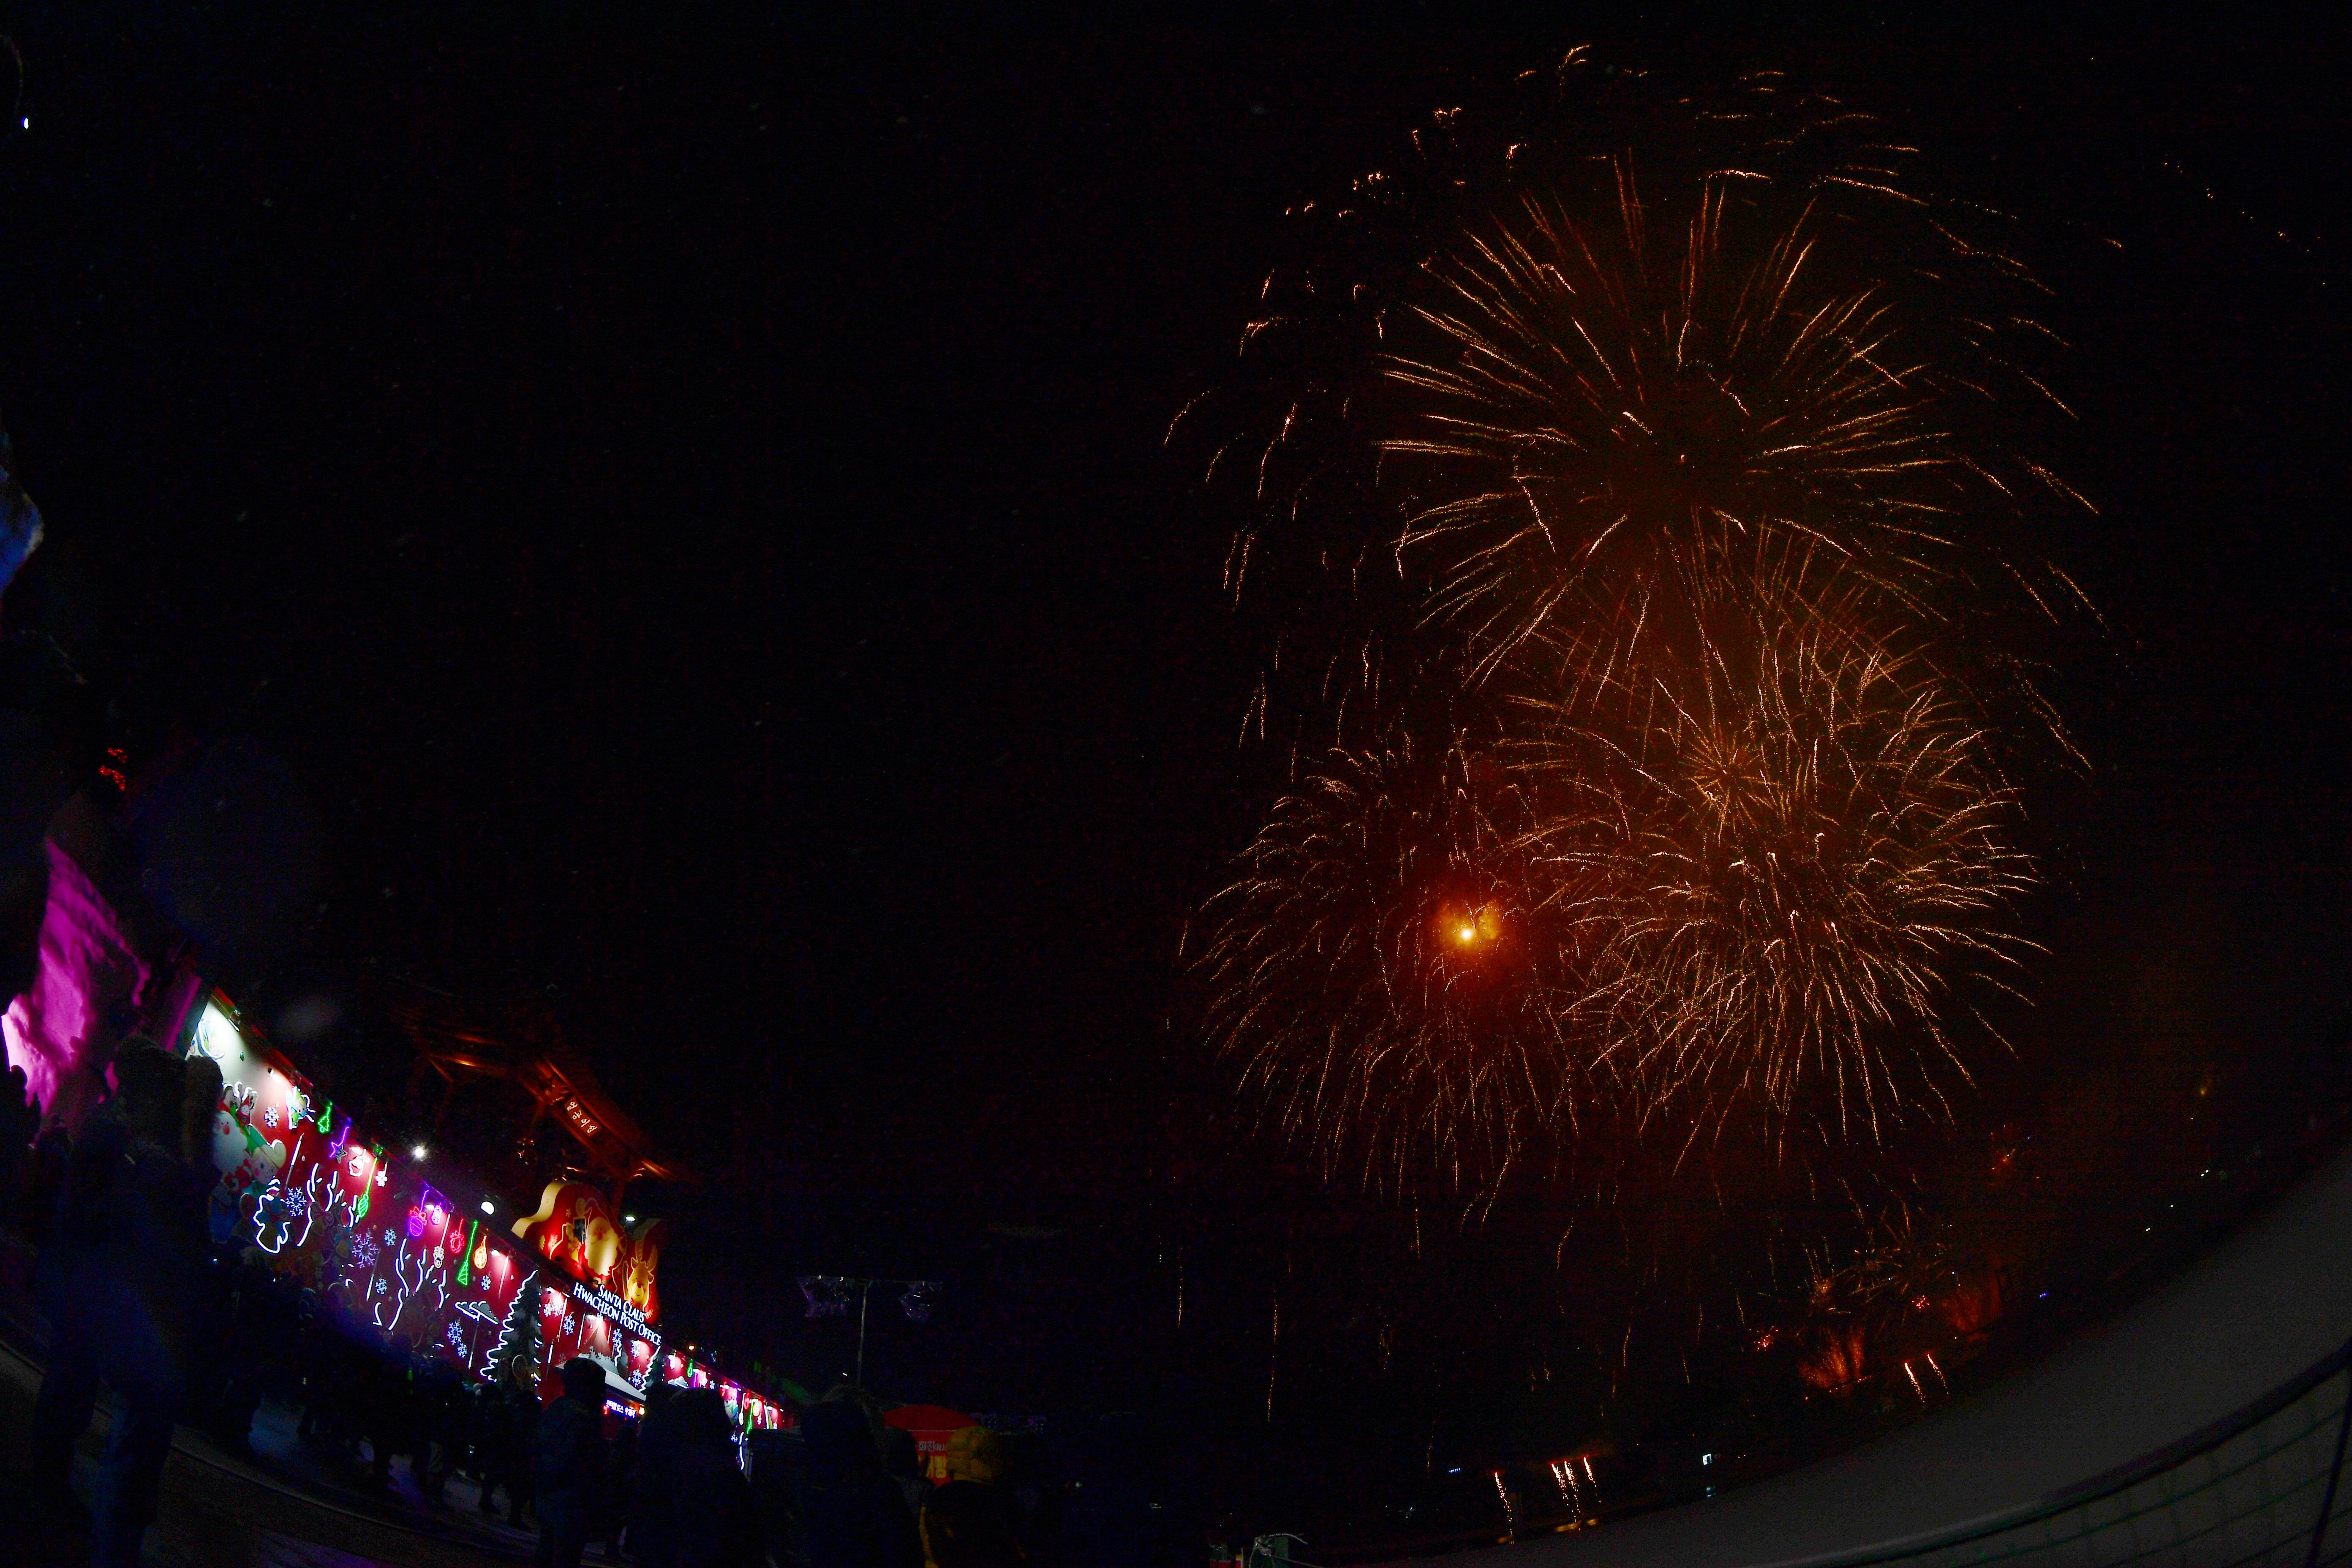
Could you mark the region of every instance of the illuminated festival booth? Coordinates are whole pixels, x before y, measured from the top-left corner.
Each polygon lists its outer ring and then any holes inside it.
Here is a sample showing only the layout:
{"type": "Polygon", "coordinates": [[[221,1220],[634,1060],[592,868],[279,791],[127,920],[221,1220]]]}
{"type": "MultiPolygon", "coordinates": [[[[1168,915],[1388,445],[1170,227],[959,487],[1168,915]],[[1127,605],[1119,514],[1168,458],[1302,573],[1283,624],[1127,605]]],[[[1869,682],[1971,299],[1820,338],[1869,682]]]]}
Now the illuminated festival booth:
{"type": "Polygon", "coordinates": [[[583,1355],[605,1369],[610,1405],[633,1413],[654,1376],[684,1387],[718,1387],[738,1432],[784,1425],[779,1405],[663,1344],[653,1274],[664,1232],[658,1221],[631,1228],[615,1223],[601,1192],[583,1182],[549,1183],[534,1215],[502,1215],[496,1198],[437,1166],[428,1173],[422,1151],[387,1147],[238,1025],[228,1001],[215,992],[196,1009],[186,1048],[217,1063],[225,1083],[211,1131],[218,1180],[208,1204],[213,1241],[260,1248],[278,1273],[308,1288],[341,1319],[486,1380],[503,1373],[500,1349],[535,1343],[536,1386],[542,1400],[560,1393],[558,1367],[583,1355]]]}
{"type": "MultiPolygon", "coordinates": [[[[281,1058],[245,1037],[217,995],[204,1004],[188,1046],[220,1067],[225,1087],[213,1123],[213,1157],[221,1175],[210,1196],[209,1219],[215,1244],[251,1244],[270,1256],[276,1270],[309,1288],[350,1321],[369,1324],[420,1354],[444,1359],[484,1378],[520,1296],[547,1272],[500,1231],[494,1200],[461,1197],[429,1180],[421,1163],[369,1138],[345,1110],[320,1097],[281,1058]]],[[[541,1332],[542,1351],[564,1342],[541,1332]]]]}
{"type": "MultiPolygon", "coordinates": [[[[583,1355],[604,1366],[614,1402],[634,1409],[655,1376],[685,1387],[717,1386],[740,1432],[793,1425],[777,1401],[664,1345],[654,1279],[665,1226],[614,1219],[604,1191],[585,1182],[549,1183],[531,1215],[502,1211],[499,1197],[415,1149],[394,1148],[331,1100],[241,1021],[228,998],[209,987],[192,962],[157,962],[71,855],[53,839],[36,973],[24,994],[0,1000],[0,1041],[47,1118],[73,1131],[106,1092],[106,1054],[117,1031],[109,1018],[128,1014],[152,1037],[215,1060],[225,1082],[210,1131],[217,1180],[208,1198],[208,1225],[215,1246],[257,1248],[352,1331],[370,1331],[481,1379],[505,1374],[511,1352],[530,1346],[540,1396],[555,1397],[564,1360],[583,1355]]],[[[417,1043],[419,1077],[429,1068],[451,1086],[474,1076],[508,1079],[575,1142],[618,1193],[637,1177],[685,1179],[584,1073],[545,1047],[530,1021],[503,1020],[494,1033],[425,1016],[421,1004],[389,997],[385,1007],[417,1043]],[[523,1047],[510,1049],[493,1034],[520,1037],[523,1047]]]]}

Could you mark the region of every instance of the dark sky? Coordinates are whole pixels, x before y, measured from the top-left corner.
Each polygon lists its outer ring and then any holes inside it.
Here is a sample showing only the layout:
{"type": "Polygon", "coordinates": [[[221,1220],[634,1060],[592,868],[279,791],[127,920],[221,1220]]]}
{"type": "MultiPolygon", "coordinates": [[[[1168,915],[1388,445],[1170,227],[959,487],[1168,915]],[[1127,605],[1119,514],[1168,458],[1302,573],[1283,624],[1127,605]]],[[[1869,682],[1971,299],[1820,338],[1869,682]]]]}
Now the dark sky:
{"type": "MultiPolygon", "coordinates": [[[[161,7],[15,5],[29,127],[0,138],[0,405],[53,542],[8,610],[52,627],[117,701],[134,764],[186,736],[243,743],[242,768],[289,775],[315,827],[317,883],[278,931],[228,955],[263,1007],[365,972],[548,998],[628,1105],[686,1157],[801,1205],[761,1234],[795,1265],[851,1247],[858,1202],[1046,1225],[1140,1202],[1166,1085],[1199,1077],[1163,1027],[1174,936],[1259,805],[1232,749],[1249,664],[1215,596],[1224,541],[1158,450],[1167,420],[1229,355],[1284,204],[1379,160],[1431,106],[1587,39],[1665,70],[1797,63],[1890,110],[2051,235],[2118,237],[2122,258],[2056,280],[2078,344],[2102,525],[2079,564],[2115,613],[2122,652],[2077,694],[2110,770],[2087,805],[2063,925],[2192,932],[2210,1016],[2262,988],[2292,1030],[2340,1028],[2331,1003],[2277,1003],[2341,950],[2343,637],[2341,107],[2328,41],[2293,28],[1909,34],[1864,22],[1542,10],[1469,23],[1446,7],[1286,8],[1206,25],[1036,5],[949,31],[911,11],[656,7],[161,7]]],[[[2154,959],[2096,942],[2053,990],[2099,1016],[2154,959]]]]}

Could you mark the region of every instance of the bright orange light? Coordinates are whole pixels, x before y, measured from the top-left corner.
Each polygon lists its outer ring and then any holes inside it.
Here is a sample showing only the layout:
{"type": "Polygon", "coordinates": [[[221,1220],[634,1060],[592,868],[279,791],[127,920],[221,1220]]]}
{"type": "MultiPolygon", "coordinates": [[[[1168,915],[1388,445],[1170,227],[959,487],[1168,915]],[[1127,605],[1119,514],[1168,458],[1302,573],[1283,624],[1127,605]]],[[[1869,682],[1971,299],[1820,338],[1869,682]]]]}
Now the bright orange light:
{"type": "Polygon", "coordinates": [[[1497,941],[1503,932],[1499,911],[1492,905],[1486,905],[1455,917],[1451,931],[1457,944],[1465,947],[1497,941]]]}

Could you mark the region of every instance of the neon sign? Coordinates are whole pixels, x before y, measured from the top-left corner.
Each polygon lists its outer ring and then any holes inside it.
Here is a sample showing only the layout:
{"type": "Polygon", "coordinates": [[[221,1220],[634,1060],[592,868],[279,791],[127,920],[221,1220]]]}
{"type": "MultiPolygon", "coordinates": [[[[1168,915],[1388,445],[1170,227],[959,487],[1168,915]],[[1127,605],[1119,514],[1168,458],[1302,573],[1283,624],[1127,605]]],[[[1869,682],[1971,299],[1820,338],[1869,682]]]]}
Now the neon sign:
{"type": "Polygon", "coordinates": [[[642,1392],[654,1378],[696,1387],[720,1386],[739,1421],[753,1426],[780,1425],[777,1407],[663,1343],[653,1280],[664,1233],[660,1222],[617,1221],[596,1191],[564,1183],[549,1187],[539,1212],[516,1224],[513,1238],[425,1180],[415,1163],[400,1160],[245,1034],[218,999],[199,1012],[193,1047],[220,1064],[224,1087],[211,1125],[213,1163],[218,1174],[207,1217],[215,1243],[257,1247],[278,1273],[299,1283],[342,1320],[375,1330],[412,1350],[488,1379],[518,1303],[539,1313],[537,1371],[541,1376],[574,1354],[588,1354],[625,1387],[642,1392]],[[534,1249],[563,1267],[542,1273],[530,1260],[534,1249]]]}
{"type": "Polygon", "coordinates": [[[593,1312],[616,1324],[628,1332],[651,1341],[657,1350],[661,1337],[647,1325],[642,1314],[632,1305],[606,1289],[572,1280],[570,1290],[574,1299],[590,1308],[593,1312]]]}
{"type": "Polygon", "coordinates": [[[224,1087],[209,1130],[217,1180],[209,1201],[209,1223],[215,1242],[252,1245],[268,1256],[274,1270],[302,1282],[335,1311],[427,1355],[486,1376],[513,1301],[535,1274],[512,1246],[464,1218],[450,1199],[358,1136],[353,1123],[246,1038],[217,1001],[198,1016],[194,1047],[220,1064],[224,1087]]]}

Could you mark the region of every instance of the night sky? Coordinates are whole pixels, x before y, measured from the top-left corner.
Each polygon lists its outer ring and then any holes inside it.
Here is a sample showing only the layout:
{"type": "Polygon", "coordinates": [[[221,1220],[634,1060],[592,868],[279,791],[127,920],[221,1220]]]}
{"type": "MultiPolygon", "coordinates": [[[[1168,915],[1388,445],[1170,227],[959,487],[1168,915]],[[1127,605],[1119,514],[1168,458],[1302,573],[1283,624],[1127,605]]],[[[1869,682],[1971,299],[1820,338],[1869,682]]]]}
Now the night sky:
{"type": "MultiPolygon", "coordinates": [[[[803,1269],[955,1274],[996,1305],[930,1352],[902,1328],[908,1397],[1118,1403],[1167,1375],[1133,1328],[1168,1287],[1157,1243],[1173,1145],[1200,1125],[1243,1233],[1331,1200],[1239,1126],[1170,1016],[1177,938],[1265,804],[1234,738],[1255,658],[1217,594],[1226,535],[1160,440],[1175,409],[1223,372],[1287,204],[1391,155],[1422,117],[1576,43],[1702,84],[1751,65],[1787,66],[1884,110],[2042,237],[2084,431],[2079,484],[2102,505],[2073,558],[2116,637],[2062,680],[2099,770],[2049,807],[2061,874],[2042,913],[2046,1026],[2114,1063],[2163,1043],[2249,1073],[2281,1104],[2346,1034],[2344,294],[2342,59],[2326,38],[2207,16],[2189,32],[1901,32],[1868,20],[1526,9],[1472,24],[1447,7],[1292,7],[1204,25],[1034,5],[948,30],[915,12],[617,8],[143,7],[13,5],[29,125],[0,137],[0,407],[51,541],[6,604],[8,624],[50,629],[109,696],[133,769],[197,743],[267,823],[240,837],[267,908],[209,932],[225,983],[262,1016],[378,975],[546,1002],[625,1105],[710,1182],[664,1197],[685,1219],[665,1298],[807,1374],[834,1373],[782,1292],[803,1269]],[[1021,1261],[1025,1232],[1089,1237],[1093,1261],[1021,1261]]],[[[1202,1287],[1251,1301],[1262,1257],[1202,1287]]]]}

